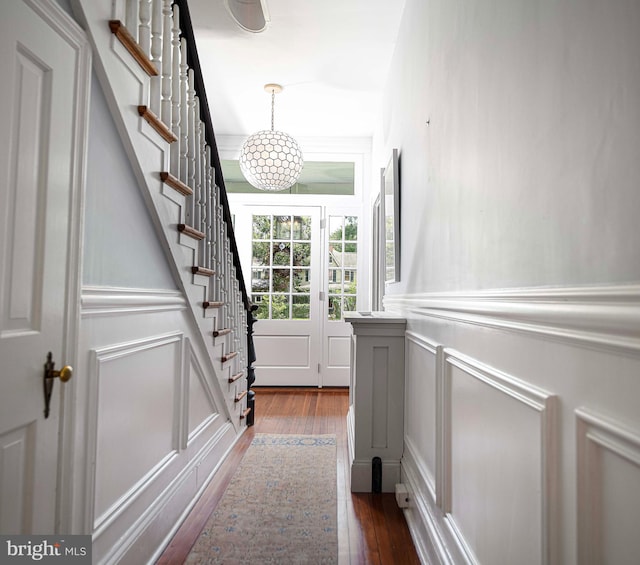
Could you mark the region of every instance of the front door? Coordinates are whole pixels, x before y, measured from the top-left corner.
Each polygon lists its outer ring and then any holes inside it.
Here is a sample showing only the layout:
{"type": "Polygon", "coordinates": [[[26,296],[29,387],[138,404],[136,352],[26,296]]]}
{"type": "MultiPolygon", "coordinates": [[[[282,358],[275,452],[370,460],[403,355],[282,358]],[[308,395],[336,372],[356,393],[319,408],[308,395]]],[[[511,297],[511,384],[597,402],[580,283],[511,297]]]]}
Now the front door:
{"type": "Polygon", "coordinates": [[[349,386],[350,326],[343,321],[344,312],[355,311],[360,267],[358,216],[356,211],[324,207],[279,206],[241,206],[236,209],[235,231],[243,264],[243,272],[250,283],[252,301],[258,306],[254,338],[257,359],[256,364],[256,386],[349,386]]]}
{"type": "Polygon", "coordinates": [[[58,463],[58,439],[60,431],[60,392],[63,384],[55,382],[48,419],[44,415],[43,371],[47,353],[51,351],[57,370],[70,360],[65,358],[74,348],[67,338],[75,322],[67,313],[73,311],[77,276],[76,254],[78,234],[73,228],[79,226],[76,189],[79,183],[78,164],[84,152],[75,148],[83,136],[83,128],[78,125],[78,116],[86,104],[77,88],[81,80],[88,84],[88,55],[79,31],[55,2],[13,0],[4,3],[0,26],[0,111],[4,128],[0,143],[0,355],[3,364],[0,373],[0,532],[4,534],[33,533],[55,533],[58,463]]]}
{"type": "Polygon", "coordinates": [[[316,207],[292,207],[254,206],[242,208],[236,215],[235,228],[240,252],[243,257],[243,272],[250,283],[252,301],[258,305],[257,316],[259,322],[254,325],[254,342],[256,350],[256,386],[319,386],[320,354],[320,287],[320,209],[316,207]]]}

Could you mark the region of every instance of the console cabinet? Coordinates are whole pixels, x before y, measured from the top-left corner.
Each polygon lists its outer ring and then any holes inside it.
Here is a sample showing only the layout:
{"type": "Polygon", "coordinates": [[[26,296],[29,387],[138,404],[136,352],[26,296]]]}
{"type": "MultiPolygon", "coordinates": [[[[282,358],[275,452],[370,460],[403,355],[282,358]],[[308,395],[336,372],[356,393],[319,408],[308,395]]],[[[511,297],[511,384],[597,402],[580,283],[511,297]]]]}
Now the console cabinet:
{"type": "Polygon", "coordinates": [[[383,312],[351,313],[343,318],[352,325],[350,389],[350,399],[347,420],[351,492],[372,492],[372,460],[378,456],[382,461],[381,492],[394,492],[395,484],[400,482],[400,461],[403,453],[404,429],[404,342],[406,319],[383,312]]]}

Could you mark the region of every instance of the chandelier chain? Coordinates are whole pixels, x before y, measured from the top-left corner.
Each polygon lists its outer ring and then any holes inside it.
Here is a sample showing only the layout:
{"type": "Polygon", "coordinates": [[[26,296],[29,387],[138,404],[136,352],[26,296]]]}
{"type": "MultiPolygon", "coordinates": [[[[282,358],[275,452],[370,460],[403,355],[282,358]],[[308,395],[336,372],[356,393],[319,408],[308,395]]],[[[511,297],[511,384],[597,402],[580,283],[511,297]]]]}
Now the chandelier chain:
{"type": "Polygon", "coordinates": [[[271,131],[274,131],[274,115],[275,95],[275,89],[272,89],[271,94],[271,131]]]}

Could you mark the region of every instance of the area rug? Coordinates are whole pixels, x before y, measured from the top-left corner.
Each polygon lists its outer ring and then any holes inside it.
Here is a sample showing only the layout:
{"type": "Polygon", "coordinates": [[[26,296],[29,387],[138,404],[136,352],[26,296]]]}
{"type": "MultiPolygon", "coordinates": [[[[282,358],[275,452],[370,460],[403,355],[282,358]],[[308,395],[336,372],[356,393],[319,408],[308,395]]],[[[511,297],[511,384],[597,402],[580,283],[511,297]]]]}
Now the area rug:
{"type": "Polygon", "coordinates": [[[230,565],[238,563],[267,564],[330,564],[338,562],[336,448],[335,435],[286,435],[256,434],[227,489],[186,559],[187,564],[219,564],[230,565]]]}

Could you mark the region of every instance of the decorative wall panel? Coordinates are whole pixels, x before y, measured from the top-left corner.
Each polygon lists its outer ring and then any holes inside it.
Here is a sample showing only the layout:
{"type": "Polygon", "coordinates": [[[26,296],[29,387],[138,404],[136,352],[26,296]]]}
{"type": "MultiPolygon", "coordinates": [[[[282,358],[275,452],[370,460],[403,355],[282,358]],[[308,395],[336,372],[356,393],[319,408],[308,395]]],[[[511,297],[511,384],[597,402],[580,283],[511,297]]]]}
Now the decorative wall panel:
{"type": "Polygon", "coordinates": [[[555,396],[494,369],[451,349],[444,349],[443,398],[443,508],[449,525],[470,561],[485,563],[555,563],[557,548],[556,449],[555,396]],[[509,546],[502,543],[504,532],[509,532],[509,546]]]}
{"type": "Polygon", "coordinates": [[[93,444],[96,471],[93,477],[94,527],[97,527],[128,503],[178,449],[180,424],[179,420],[180,377],[182,370],[182,333],[175,333],[128,342],[98,349],[93,352],[94,361],[90,396],[92,419],[90,440],[93,444]]]}
{"type": "Polygon", "coordinates": [[[597,565],[603,563],[636,564],[640,553],[640,538],[637,533],[640,520],[640,435],[619,424],[588,409],[581,408],[576,410],[577,442],[578,508],[578,559],[582,565],[597,565]]]}

